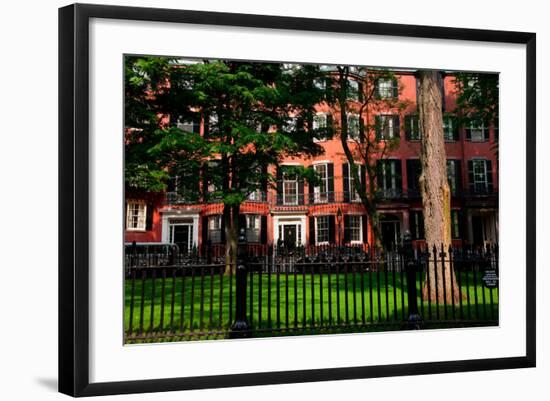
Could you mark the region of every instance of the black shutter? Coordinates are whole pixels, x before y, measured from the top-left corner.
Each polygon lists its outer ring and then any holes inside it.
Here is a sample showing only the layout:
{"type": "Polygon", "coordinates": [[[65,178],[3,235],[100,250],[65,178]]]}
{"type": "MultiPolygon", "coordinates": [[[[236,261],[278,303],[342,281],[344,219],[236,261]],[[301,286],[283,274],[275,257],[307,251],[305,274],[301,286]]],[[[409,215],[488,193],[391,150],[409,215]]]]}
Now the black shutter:
{"type": "Polygon", "coordinates": [[[413,159],[407,159],[406,162],[407,185],[409,192],[414,192],[417,188],[416,176],[415,165],[415,160],[413,159]]]}
{"type": "Polygon", "coordinates": [[[239,214],[238,219],[238,233],[240,233],[240,229],[243,228],[246,230],[246,215],[244,214],[239,214]]]}
{"type": "Polygon", "coordinates": [[[419,223],[419,239],[423,239],[425,238],[424,227],[424,219],[423,212],[421,211],[417,214],[419,214],[418,225],[419,223]]]}
{"type": "Polygon", "coordinates": [[[153,220],[153,204],[148,203],[147,205],[146,203],[146,231],[148,231],[152,230],[153,220]]]}
{"type": "Polygon", "coordinates": [[[392,78],[392,96],[394,100],[398,99],[398,82],[397,78],[392,78]]]}
{"type": "Polygon", "coordinates": [[[363,102],[364,101],[363,90],[363,84],[360,82],[358,82],[358,100],[359,102],[363,102]]]}
{"type": "Polygon", "coordinates": [[[208,113],[204,113],[202,114],[203,124],[203,137],[206,138],[209,136],[210,127],[209,126],[209,115],[208,113]]]}
{"type": "Polygon", "coordinates": [[[368,243],[368,217],[367,215],[363,215],[362,218],[362,227],[363,243],[368,243]]]}
{"type": "Polygon", "coordinates": [[[202,239],[201,241],[203,246],[205,246],[208,242],[208,217],[202,217],[202,239]]]}
{"type": "Polygon", "coordinates": [[[343,239],[344,243],[349,243],[350,241],[350,216],[348,215],[344,215],[344,237],[343,239]]]}
{"type": "Polygon", "coordinates": [[[267,164],[263,164],[261,167],[261,175],[262,173],[261,182],[261,192],[262,190],[261,199],[263,201],[267,201],[268,185],[268,168],[267,164]]]}
{"type": "Polygon", "coordinates": [[[267,217],[266,215],[262,215],[261,218],[260,237],[260,242],[263,244],[267,244],[267,217]]]}
{"type": "Polygon", "coordinates": [[[280,165],[278,168],[277,166],[276,177],[276,189],[277,195],[276,193],[277,200],[277,204],[282,204],[283,198],[283,175],[282,168],[280,165]]]}
{"type": "Polygon", "coordinates": [[[334,244],[335,242],[335,228],[336,230],[335,223],[335,217],[334,215],[330,215],[329,217],[328,215],[329,228],[329,242],[330,244],[334,244]]]}
{"type": "Polygon", "coordinates": [[[380,78],[377,78],[375,82],[375,88],[374,95],[375,99],[379,99],[381,98],[380,89],[380,78]]]}
{"type": "Polygon", "coordinates": [[[205,162],[202,167],[202,190],[204,202],[208,200],[208,195],[209,177],[208,164],[209,163],[205,162]]]}
{"type": "Polygon", "coordinates": [[[400,119],[398,115],[395,115],[391,118],[393,118],[393,134],[394,138],[399,138],[400,136],[400,119]]]}
{"type": "Polygon", "coordinates": [[[349,166],[347,163],[343,163],[342,166],[343,187],[343,200],[344,202],[348,202],[350,201],[349,182],[349,166]]]}
{"type": "Polygon", "coordinates": [[[412,129],[411,125],[412,117],[411,115],[406,115],[404,118],[406,140],[411,140],[412,138],[412,129]]]}
{"type": "Polygon", "coordinates": [[[311,246],[315,245],[315,218],[313,217],[309,217],[309,243],[311,246]]]}
{"type": "Polygon", "coordinates": [[[366,193],[366,168],[364,165],[360,165],[359,167],[361,184],[360,187],[362,193],[366,193]]]}
{"type": "Polygon", "coordinates": [[[221,230],[221,236],[220,234],[221,239],[221,243],[225,243],[226,238],[225,231],[225,223],[223,215],[221,215],[221,226],[220,224],[221,230]]]}
{"type": "Polygon", "coordinates": [[[326,139],[331,139],[333,136],[333,117],[331,113],[327,113],[326,118],[326,139]]]}
{"type": "Polygon", "coordinates": [[[382,134],[381,119],[380,115],[376,115],[375,118],[375,132],[376,140],[381,140],[382,138],[382,134]]]}
{"type": "Polygon", "coordinates": [[[395,174],[396,191],[397,189],[396,193],[399,197],[402,193],[402,177],[401,160],[394,160],[391,162],[395,163],[395,174]]]}
{"type": "Polygon", "coordinates": [[[483,124],[484,139],[485,141],[489,141],[490,137],[489,136],[489,126],[487,121],[484,121],[483,124]]]}
{"type": "Polygon", "coordinates": [[[454,160],[453,162],[455,165],[455,181],[457,195],[461,193],[463,184],[461,168],[461,161],[459,160],[454,160]]]}
{"type": "Polygon", "coordinates": [[[299,205],[303,205],[304,203],[304,181],[303,177],[298,177],[298,203],[299,205]]]}
{"type": "Polygon", "coordinates": [[[471,141],[471,123],[472,122],[468,121],[466,127],[465,126],[466,141],[471,141]]]}
{"type": "Polygon", "coordinates": [[[411,236],[412,239],[414,240],[418,239],[417,236],[417,224],[416,220],[417,216],[416,217],[417,212],[415,211],[411,211],[409,217],[409,224],[411,236]]]}
{"type": "Polygon", "coordinates": [[[456,238],[463,238],[463,214],[462,210],[458,210],[457,212],[458,228],[458,237],[456,238]]]}
{"type": "Polygon", "coordinates": [[[365,126],[363,118],[360,114],[359,116],[359,139],[360,143],[364,143],[366,138],[367,133],[365,131],[365,126]]]}
{"type": "Polygon", "coordinates": [[[486,174],[487,172],[488,193],[492,193],[493,191],[493,181],[492,164],[491,160],[486,160],[486,174]]]}
{"type": "Polygon", "coordinates": [[[334,167],[333,163],[328,163],[327,166],[327,172],[328,184],[327,188],[328,192],[328,201],[330,202],[334,202],[334,167]]]}
{"type": "Polygon", "coordinates": [[[458,141],[459,139],[459,123],[457,118],[456,117],[452,117],[450,118],[451,120],[452,128],[453,140],[458,141]]]}
{"type": "Polygon", "coordinates": [[[468,160],[468,180],[470,193],[474,193],[475,189],[474,184],[474,177],[473,164],[473,160],[468,160]]]}

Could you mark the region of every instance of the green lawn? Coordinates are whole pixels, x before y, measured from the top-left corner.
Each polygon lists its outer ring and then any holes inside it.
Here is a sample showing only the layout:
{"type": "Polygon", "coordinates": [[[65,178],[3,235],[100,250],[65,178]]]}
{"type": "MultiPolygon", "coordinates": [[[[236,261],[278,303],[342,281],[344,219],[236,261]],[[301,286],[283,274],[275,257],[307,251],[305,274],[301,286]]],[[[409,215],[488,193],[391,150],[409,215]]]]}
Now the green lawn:
{"type": "MultiPolygon", "coordinates": [[[[279,276],[254,273],[249,275],[248,290],[252,285],[252,294],[247,293],[247,316],[254,329],[284,329],[293,328],[325,331],[336,324],[361,325],[356,331],[368,331],[376,325],[401,324],[407,316],[407,292],[406,277],[404,273],[383,272],[358,274],[283,274],[279,276]]],[[[222,332],[227,330],[234,319],[235,297],[235,282],[228,277],[217,274],[212,277],[208,273],[203,276],[167,278],[157,278],[154,283],[154,307],[151,302],[153,298],[153,282],[150,278],[125,281],[125,329],[129,332],[131,316],[133,334],[138,333],[142,327],[143,332],[164,332],[171,331],[180,333],[203,332],[222,332]],[[142,290],[144,295],[142,304],[142,290]]],[[[473,286],[474,273],[461,273],[462,309],[457,305],[440,305],[418,302],[424,320],[443,320],[447,321],[470,320],[498,320],[498,289],[489,290],[482,286],[479,273],[473,286]]],[[[420,297],[420,274],[418,274],[417,286],[420,297]]]]}

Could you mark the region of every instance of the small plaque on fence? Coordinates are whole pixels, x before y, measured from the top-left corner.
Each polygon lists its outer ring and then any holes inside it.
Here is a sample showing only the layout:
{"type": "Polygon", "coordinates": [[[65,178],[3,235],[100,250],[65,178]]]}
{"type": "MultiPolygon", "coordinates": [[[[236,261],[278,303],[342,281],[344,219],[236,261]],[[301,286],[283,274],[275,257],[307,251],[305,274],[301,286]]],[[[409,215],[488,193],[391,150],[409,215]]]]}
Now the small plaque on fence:
{"type": "Polygon", "coordinates": [[[496,288],[498,284],[498,278],[496,270],[492,269],[490,270],[486,270],[482,278],[484,284],[486,288],[496,288]]]}

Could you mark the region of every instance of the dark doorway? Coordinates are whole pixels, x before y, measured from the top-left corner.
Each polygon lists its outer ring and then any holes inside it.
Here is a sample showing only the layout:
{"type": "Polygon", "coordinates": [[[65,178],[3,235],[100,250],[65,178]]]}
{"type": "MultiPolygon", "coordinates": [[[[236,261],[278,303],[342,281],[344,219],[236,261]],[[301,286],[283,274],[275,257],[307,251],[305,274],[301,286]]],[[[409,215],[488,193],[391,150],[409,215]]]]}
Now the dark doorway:
{"type": "Polygon", "coordinates": [[[473,245],[477,246],[485,244],[484,243],[485,238],[484,231],[484,220],[482,216],[477,216],[473,215],[472,218],[473,241],[473,245]]]}
{"type": "Polygon", "coordinates": [[[189,251],[190,245],[191,229],[191,225],[173,225],[173,243],[179,246],[179,251],[185,253],[189,251]]]}
{"type": "Polygon", "coordinates": [[[382,241],[382,245],[385,250],[391,251],[396,249],[397,245],[400,241],[401,234],[400,231],[400,221],[396,216],[392,215],[387,215],[381,217],[380,222],[382,241]]]}
{"type": "Polygon", "coordinates": [[[284,234],[284,246],[287,247],[291,248],[295,247],[297,240],[297,228],[296,224],[292,224],[290,225],[285,225],[283,226],[284,234]]]}

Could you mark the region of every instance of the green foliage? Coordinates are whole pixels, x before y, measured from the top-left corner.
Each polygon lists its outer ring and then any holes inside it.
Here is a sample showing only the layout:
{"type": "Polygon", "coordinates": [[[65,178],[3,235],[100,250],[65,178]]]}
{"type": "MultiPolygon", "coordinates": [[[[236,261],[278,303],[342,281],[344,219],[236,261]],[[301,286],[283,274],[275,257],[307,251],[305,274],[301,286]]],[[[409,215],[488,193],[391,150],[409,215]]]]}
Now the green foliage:
{"type": "Polygon", "coordinates": [[[499,104],[499,75],[487,73],[456,73],[454,81],[457,98],[456,103],[461,125],[467,124],[471,121],[485,121],[490,123],[494,123],[498,121],[499,104]]]}

